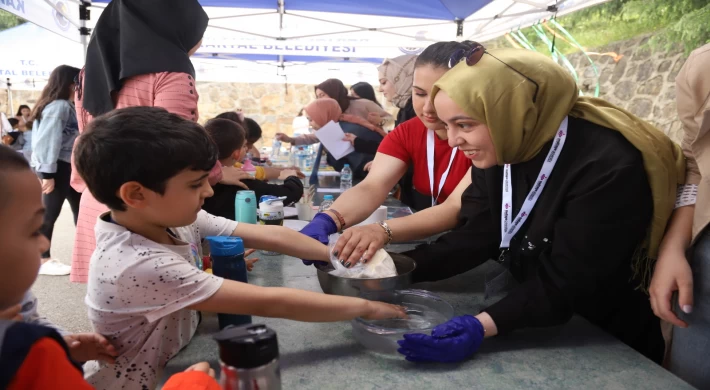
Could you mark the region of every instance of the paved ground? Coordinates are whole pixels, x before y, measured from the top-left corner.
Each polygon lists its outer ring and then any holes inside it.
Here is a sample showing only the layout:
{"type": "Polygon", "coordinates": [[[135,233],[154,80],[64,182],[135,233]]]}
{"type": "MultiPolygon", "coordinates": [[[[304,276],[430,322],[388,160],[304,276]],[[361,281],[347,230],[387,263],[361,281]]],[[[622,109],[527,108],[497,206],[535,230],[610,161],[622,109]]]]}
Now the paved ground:
{"type": "MultiPolygon", "coordinates": [[[[91,330],[84,301],[86,290],[86,285],[82,284],[71,283],[68,276],[39,276],[32,289],[39,301],[39,312],[55,323],[72,332],[87,332],[91,330]]],[[[52,256],[59,259],[66,264],[70,264],[75,230],[71,210],[66,203],[55,226],[54,234],[52,242],[52,256]]]]}

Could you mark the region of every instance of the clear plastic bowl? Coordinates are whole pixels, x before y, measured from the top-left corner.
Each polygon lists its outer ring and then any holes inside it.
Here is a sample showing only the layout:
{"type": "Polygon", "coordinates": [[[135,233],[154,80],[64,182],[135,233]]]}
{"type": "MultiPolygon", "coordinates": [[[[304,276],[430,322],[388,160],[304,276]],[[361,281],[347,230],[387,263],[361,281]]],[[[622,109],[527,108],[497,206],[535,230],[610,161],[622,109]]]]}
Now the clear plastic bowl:
{"type": "Polygon", "coordinates": [[[363,298],[397,304],[406,307],[410,319],[366,320],[358,317],[351,322],[353,334],[356,340],[367,349],[379,353],[391,355],[396,354],[399,347],[397,341],[403,339],[403,335],[409,333],[420,333],[429,334],[433,328],[451,319],[454,313],[453,307],[441,298],[425,290],[413,290],[406,290],[375,292],[363,294],[363,298]]]}

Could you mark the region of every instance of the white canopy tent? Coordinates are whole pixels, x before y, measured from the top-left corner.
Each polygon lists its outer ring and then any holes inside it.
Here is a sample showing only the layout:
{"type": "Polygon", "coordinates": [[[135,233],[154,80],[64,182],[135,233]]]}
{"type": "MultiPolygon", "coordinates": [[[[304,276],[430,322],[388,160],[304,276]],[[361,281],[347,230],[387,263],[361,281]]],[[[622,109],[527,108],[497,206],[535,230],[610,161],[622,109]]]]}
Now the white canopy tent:
{"type": "MultiPolygon", "coordinates": [[[[377,82],[375,63],[406,53],[417,53],[433,42],[466,39],[486,41],[553,16],[559,16],[610,0],[362,0],[355,2],[350,0],[200,0],[210,17],[210,23],[201,47],[193,61],[202,81],[229,81],[315,83],[329,77],[338,77],[348,84],[357,81],[377,82]]],[[[76,56],[75,46],[87,43],[87,36],[108,0],[87,1],[81,0],[0,0],[0,7],[64,37],[75,45],[66,52],[76,56]]],[[[38,49],[36,43],[44,44],[45,39],[34,35],[30,48],[48,55],[41,61],[48,69],[61,63],[76,64],[83,60],[65,59],[61,53],[67,45],[54,44],[38,49]]],[[[0,35],[3,53],[10,44],[0,35]]],[[[11,69],[3,60],[0,66],[11,69]]]]}

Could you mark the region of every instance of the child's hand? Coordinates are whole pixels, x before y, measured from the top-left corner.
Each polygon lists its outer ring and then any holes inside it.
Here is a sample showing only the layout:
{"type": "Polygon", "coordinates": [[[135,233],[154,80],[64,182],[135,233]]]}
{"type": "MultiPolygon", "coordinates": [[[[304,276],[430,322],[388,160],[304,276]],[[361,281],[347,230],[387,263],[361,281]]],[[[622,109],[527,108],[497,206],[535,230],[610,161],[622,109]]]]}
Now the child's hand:
{"type": "MultiPolygon", "coordinates": [[[[247,271],[251,272],[252,271],[254,267],[254,263],[255,263],[260,259],[258,258],[254,258],[252,259],[245,259],[247,270],[247,271]]],[[[254,253],[257,249],[247,249],[244,254],[245,258],[249,256],[254,253]]]]}
{"type": "Polygon", "coordinates": [[[289,177],[294,176],[298,176],[299,171],[288,169],[283,169],[285,170],[281,170],[279,175],[278,180],[285,180],[289,177]]]}
{"type": "Polygon", "coordinates": [[[186,372],[195,371],[199,371],[203,372],[207,374],[213,378],[215,377],[215,371],[211,368],[209,363],[207,362],[201,362],[189,367],[184,371],[186,372]]]}
{"type": "Polygon", "coordinates": [[[0,311],[0,320],[22,321],[23,317],[20,313],[22,308],[21,303],[16,305],[8,308],[4,310],[0,311]]]}
{"type": "Polygon", "coordinates": [[[70,354],[72,359],[78,362],[84,362],[92,360],[99,360],[110,364],[114,364],[117,352],[114,346],[102,335],[95,333],[83,333],[70,335],[63,337],[69,348],[70,354]]]}
{"type": "Polygon", "coordinates": [[[362,318],[372,320],[384,319],[399,318],[406,319],[408,317],[403,306],[395,305],[387,303],[375,301],[368,301],[368,314],[362,316],[362,318]]]}

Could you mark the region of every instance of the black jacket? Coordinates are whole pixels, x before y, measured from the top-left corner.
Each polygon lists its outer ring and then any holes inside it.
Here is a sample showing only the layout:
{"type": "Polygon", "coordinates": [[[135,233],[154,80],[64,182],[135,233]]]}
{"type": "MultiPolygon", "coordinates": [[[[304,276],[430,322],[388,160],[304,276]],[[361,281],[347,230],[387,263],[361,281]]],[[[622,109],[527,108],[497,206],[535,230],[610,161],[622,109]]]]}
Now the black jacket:
{"type": "MultiPolygon", "coordinates": [[[[651,359],[660,362],[664,348],[658,319],[653,315],[647,296],[637,288],[640,283],[632,278],[632,257],[643,241],[650,226],[653,208],[651,191],[641,155],[620,133],[577,118],[570,118],[566,142],[548,182],[529,217],[511,242],[509,256],[511,272],[520,284],[502,300],[485,309],[495,322],[500,333],[505,333],[521,328],[559,325],[568,321],[576,312],[651,359]]],[[[469,270],[492,258],[498,259],[501,236],[502,166],[483,170],[473,169],[472,184],[462,196],[462,205],[457,228],[430,245],[423,245],[408,253],[417,261],[416,281],[440,280],[469,270]]],[[[513,213],[515,217],[537,176],[552,143],[548,143],[533,160],[512,166],[513,213]]]]}
{"type": "MultiPolygon", "coordinates": [[[[285,196],[288,198],[282,203],[289,205],[298,201],[303,194],[304,189],[302,181],[298,177],[292,176],[286,179],[283,184],[270,184],[260,180],[243,180],[242,182],[255,192],[257,203],[262,195],[285,196]]],[[[214,195],[206,199],[202,208],[210,214],[234,220],[235,218],[235,199],[237,191],[244,190],[241,187],[221,184],[213,185],[214,195]]]]}

